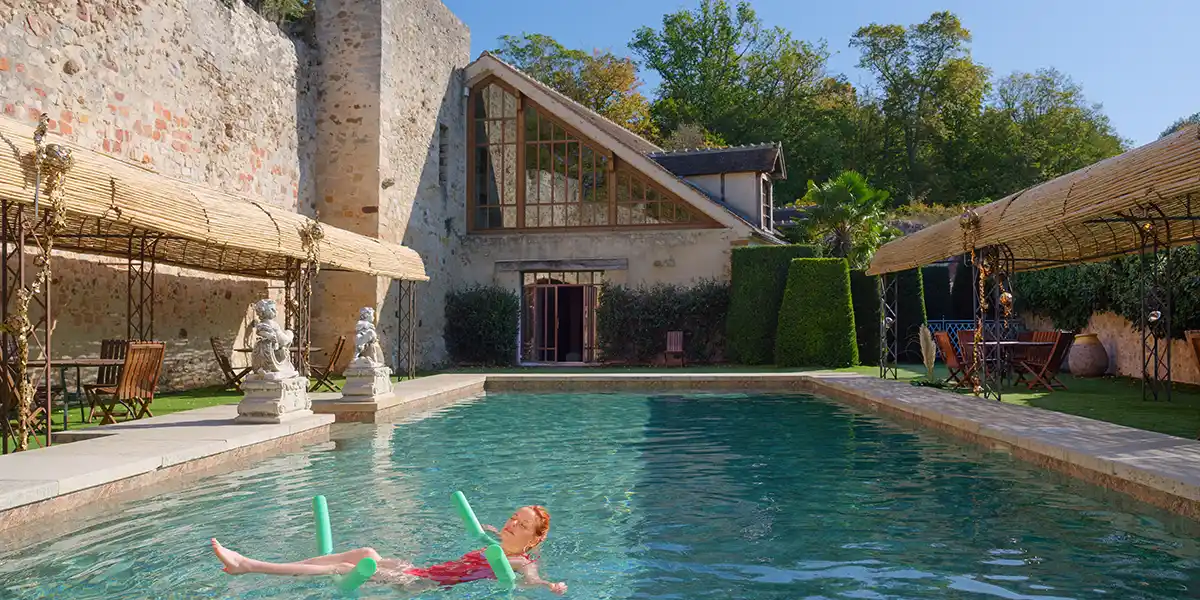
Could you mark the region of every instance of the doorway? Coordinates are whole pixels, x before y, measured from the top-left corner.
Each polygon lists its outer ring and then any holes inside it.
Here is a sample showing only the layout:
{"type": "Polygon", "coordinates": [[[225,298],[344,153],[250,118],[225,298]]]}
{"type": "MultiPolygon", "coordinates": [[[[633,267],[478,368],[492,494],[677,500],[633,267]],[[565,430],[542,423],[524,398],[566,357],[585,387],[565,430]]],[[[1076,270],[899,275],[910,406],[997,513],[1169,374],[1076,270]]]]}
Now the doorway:
{"type": "Polygon", "coordinates": [[[564,272],[528,272],[522,274],[524,314],[522,332],[522,360],[532,363],[590,363],[596,361],[596,311],[603,271],[568,271],[564,272]]]}

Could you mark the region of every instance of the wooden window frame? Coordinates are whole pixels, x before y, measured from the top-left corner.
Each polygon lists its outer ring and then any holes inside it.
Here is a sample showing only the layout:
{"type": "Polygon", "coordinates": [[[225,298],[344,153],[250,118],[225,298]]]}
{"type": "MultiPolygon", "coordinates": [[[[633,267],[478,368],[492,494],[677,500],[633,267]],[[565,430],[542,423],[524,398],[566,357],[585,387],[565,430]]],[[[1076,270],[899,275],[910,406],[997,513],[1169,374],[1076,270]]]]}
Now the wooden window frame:
{"type": "Polygon", "coordinates": [[[543,106],[531,100],[506,82],[493,75],[479,81],[471,87],[467,100],[467,175],[466,190],[467,232],[472,235],[490,235],[520,233],[545,233],[665,230],[688,230],[722,228],[720,224],[693,204],[668,191],[650,177],[625,161],[621,161],[621,170],[629,172],[694,213],[696,220],[685,223],[643,224],[617,225],[617,192],[616,179],[619,160],[612,149],[593,140],[543,106]],[[525,112],[527,107],[531,107],[540,114],[545,115],[568,134],[578,140],[581,146],[590,146],[596,156],[604,156],[607,160],[608,225],[569,225],[558,227],[529,227],[525,225],[526,191],[526,149],[525,112]],[[477,210],[475,161],[476,147],[476,100],[480,91],[490,85],[497,85],[516,98],[516,227],[480,229],[476,225],[475,218],[477,210]]]}

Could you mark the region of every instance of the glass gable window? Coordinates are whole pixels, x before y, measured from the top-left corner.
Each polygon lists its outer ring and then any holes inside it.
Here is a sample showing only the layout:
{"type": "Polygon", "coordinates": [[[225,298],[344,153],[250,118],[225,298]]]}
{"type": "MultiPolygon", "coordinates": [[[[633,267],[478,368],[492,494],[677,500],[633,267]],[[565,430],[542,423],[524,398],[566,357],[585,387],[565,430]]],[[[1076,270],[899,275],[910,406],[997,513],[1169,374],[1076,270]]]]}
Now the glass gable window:
{"type": "Polygon", "coordinates": [[[618,165],[610,152],[579,134],[530,101],[524,99],[494,79],[475,88],[470,98],[471,128],[468,133],[469,158],[468,207],[471,231],[568,229],[566,228],[715,226],[715,222],[669,192],[650,182],[649,178],[625,164],[618,165]]]}

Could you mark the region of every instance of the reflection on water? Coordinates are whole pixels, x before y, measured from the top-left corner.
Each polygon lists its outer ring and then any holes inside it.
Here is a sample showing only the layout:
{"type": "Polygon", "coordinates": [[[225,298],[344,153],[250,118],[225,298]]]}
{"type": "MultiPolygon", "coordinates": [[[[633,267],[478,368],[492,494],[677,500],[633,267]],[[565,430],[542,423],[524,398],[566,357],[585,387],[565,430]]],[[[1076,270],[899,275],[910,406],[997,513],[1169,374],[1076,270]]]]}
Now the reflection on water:
{"type": "MultiPolygon", "coordinates": [[[[541,554],[543,576],[568,582],[573,598],[745,598],[764,599],[831,598],[1176,599],[1200,597],[1200,551],[1196,526],[1143,506],[1125,513],[1093,488],[990,454],[854,413],[833,403],[804,396],[680,395],[502,395],[448,409],[433,417],[394,426],[360,426],[336,441],[265,461],[251,469],[207,479],[192,487],[124,505],[69,535],[24,549],[0,549],[0,599],[226,598],[334,598],[332,586],[323,580],[224,575],[206,545],[215,536],[232,548],[268,561],[308,558],[316,548],[309,502],[315,493],[328,496],[336,549],[371,546],[383,553],[423,563],[446,560],[471,549],[448,501],[452,490],[464,490],[482,521],[498,525],[519,504],[546,504],[552,515],[552,536],[541,554]]],[[[486,581],[419,595],[442,599],[508,597],[486,581]]],[[[367,585],[362,598],[412,598],[388,587],[367,585]]],[[[553,598],[546,590],[518,590],[512,598],[553,598]]]]}

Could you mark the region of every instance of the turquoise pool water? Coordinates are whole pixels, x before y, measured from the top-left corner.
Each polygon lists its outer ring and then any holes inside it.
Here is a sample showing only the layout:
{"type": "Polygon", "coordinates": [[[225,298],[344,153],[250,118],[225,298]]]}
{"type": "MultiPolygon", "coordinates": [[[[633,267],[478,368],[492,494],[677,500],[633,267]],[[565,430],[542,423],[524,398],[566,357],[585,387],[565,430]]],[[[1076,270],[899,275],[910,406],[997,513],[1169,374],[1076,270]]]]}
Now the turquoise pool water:
{"type": "MultiPolygon", "coordinates": [[[[1103,492],[1012,460],[854,412],[830,401],[804,396],[622,395],[498,395],[455,407],[414,423],[349,428],[334,442],[265,461],[251,469],[206,479],[193,487],[124,505],[67,536],[19,550],[0,549],[0,599],[227,598],[270,599],[332,598],[331,587],[318,580],[224,575],[208,549],[207,538],[216,536],[233,549],[268,560],[301,559],[314,550],[309,498],[319,492],[329,497],[336,548],[370,545],[389,555],[415,558],[418,563],[447,560],[471,549],[449,503],[452,490],[463,489],[483,521],[498,525],[519,503],[544,503],[552,513],[552,533],[541,558],[544,577],[569,582],[569,599],[689,599],[916,598],[959,599],[1179,599],[1200,597],[1200,529],[1144,506],[1110,499],[1103,492]]],[[[486,581],[419,596],[445,599],[505,597],[486,581]]],[[[363,587],[364,598],[412,598],[388,587],[363,587]]],[[[555,598],[547,590],[523,590],[515,598],[555,598]]]]}

